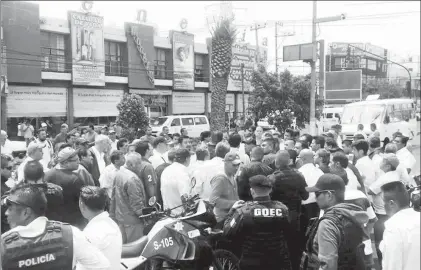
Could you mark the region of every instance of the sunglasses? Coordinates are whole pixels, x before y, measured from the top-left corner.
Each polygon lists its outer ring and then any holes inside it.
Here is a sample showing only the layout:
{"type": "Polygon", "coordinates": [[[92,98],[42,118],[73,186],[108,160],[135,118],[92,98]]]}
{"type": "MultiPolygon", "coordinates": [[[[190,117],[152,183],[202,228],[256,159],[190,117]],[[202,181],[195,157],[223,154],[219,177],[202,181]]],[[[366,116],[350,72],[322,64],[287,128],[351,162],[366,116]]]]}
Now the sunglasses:
{"type": "Polygon", "coordinates": [[[7,207],[9,207],[13,205],[13,204],[25,207],[31,208],[31,207],[23,203],[21,203],[17,201],[11,200],[7,197],[6,197],[2,203],[4,205],[7,207]]]}
{"type": "Polygon", "coordinates": [[[320,196],[322,193],[326,193],[326,192],[330,193],[331,192],[332,193],[336,191],[332,190],[319,190],[321,191],[316,191],[315,194],[316,198],[320,196]]]}
{"type": "Polygon", "coordinates": [[[9,167],[2,168],[10,171],[13,169],[13,166],[9,166],[9,167]]]}

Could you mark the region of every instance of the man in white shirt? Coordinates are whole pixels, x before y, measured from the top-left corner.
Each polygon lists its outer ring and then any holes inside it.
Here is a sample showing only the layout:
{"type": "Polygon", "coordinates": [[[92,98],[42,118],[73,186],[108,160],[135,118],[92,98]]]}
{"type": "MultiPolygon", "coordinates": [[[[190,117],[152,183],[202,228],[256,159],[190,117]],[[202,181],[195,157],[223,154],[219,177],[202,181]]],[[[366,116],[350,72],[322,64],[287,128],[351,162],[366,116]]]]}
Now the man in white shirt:
{"type": "Polygon", "coordinates": [[[388,218],[386,214],[384,203],[382,199],[381,187],[385,184],[393,182],[399,182],[399,174],[395,171],[399,164],[399,160],[397,159],[396,155],[392,154],[385,154],[380,167],[385,173],[378,178],[375,182],[370,185],[368,192],[369,195],[372,195],[372,200],[374,209],[378,219],[374,227],[374,233],[376,248],[378,253],[379,263],[382,259],[379,248],[379,244],[383,238],[384,224],[388,218]]]}
{"type": "Polygon", "coordinates": [[[92,175],[94,179],[94,181],[98,181],[101,174],[104,170],[106,166],[105,159],[104,160],[106,150],[109,146],[110,140],[107,135],[97,135],[95,138],[95,145],[90,148],[90,150],[93,155],[94,159],[93,164],[92,175]]]}
{"type": "Polygon", "coordinates": [[[11,192],[5,200],[7,207],[6,215],[9,223],[12,229],[2,235],[1,239],[2,265],[3,269],[11,269],[13,264],[15,268],[18,264],[32,259],[32,261],[37,260],[39,269],[44,269],[40,264],[45,264],[45,269],[74,269],[76,265],[81,266],[86,270],[111,270],[109,261],[94,245],[89,242],[80,230],[73,226],[54,221],[50,221],[44,216],[47,205],[47,200],[43,191],[38,186],[23,184],[19,184],[11,192]],[[21,252],[24,251],[28,257],[23,259],[16,256],[20,253],[12,252],[15,247],[14,241],[24,242],[26,246],[30,245],[31,249],[20,248],[21,252]],[[64,245],[59,245],[52,251],[51,249],[55,243],[47,240],[54,237],[64,245]],[[72,251],[67,251],[65,247],[70,245],[74,246],[72,251]],[[46,230],[47,226],[57,226],[56,229],[46,230]],[[17,232],[17,237],[12,235],[17,232]],[[35,242],[34,239],[41,239],[35,242]],[[41,257],[40,254],[46,254],[41,257]]]}
{"type": "Polygon", "coordinates": [[[353,152],[355,159],[357,159],[355,166],[359,171],[361,175],[363,178],[365,189],[368,190],[368,189],[372,183],[376,180],[376,167],[374,163],[367,155],[369,147],[368,142],[363,140],[359,140],[355,142],[354,142],[352,146],[353,148],[353,152]]]}
{"type": "Polygon", "coordinates": [[[120,269],[120,264],[122,248],[122,235],[118,225],[109,216],[108,212],[104,211],[108,199],[107,191],[108,190],[93,186],[86,186],[81,189],[79,200],[79,207],[82,214],[89,222],[83,231],[89,242],[98,248],[110,262],[110,270],[116,269],[120,269]]]}
{"type": "Polygon", "coordinates": [[[409,175],[411,171],[416,163],[416,160],[414,156],[409,151],[407,148],[407,144],[409,139],[408,137],[402,136],[398,136],[397,135],[393,141],[394,145],[395,143],[397,147],[396,157],[397,156],[401,164],[407,169],[409,175]]]}
{"type": "Polygon", "coordinates": [[[167,155],[168,148],[167,141],[164,137],[160,136],[160,137],[155,138],[152,144],[153,148],[153,154],[149,159],[154,169],[155,169],[160,165],[164,163],[168,163],[168,153],[167,155]]]}
{"type": "Polygon", "coordinates": [[[202,169],[205,165],[206,161],[208,161],[210,157],[209,150],[208,152],[207,148],[199,147],[198,149],[197,147],[195,154],[197,159],[195,163],[189,166],[188,169],[189,176],[192,180],[192,178],[195,172],[202,169]]]}
{"type": "Polygon", "coordinates": [[[230,146],[230,152],[236,154],[238,154],[242,163],[242,166],[247,166],[249,163],[250,165],[250,159],[248,155],[243,152],[239,150],[241,142],[241,136],[238,134],[233,134],[229,136],[228,142],[230,146]]]}
{"type": "Polygon", "coordinates": [[[205,162],[203,166],[200,170],[196,170],[191,177],[195,177],[196,184],[195,182],[194,192],[199,195],[201,199],[209,201],[211,195],[212,189],[210,182],[213,177],[220,173],[224,173],[224,159],[226,154],[230,151],[230,147],[227,143],[223,142],[219,142],[215,148],[215,157],[210,160],[205,162]]]}
{"type": "MultiPolygon", "coordinates": [[[[416,186],[416,184],[415,180],[411,177],[409,175],[407,170],[404,165],[399,162],[399,164],[397,168],[396,167],[396,172],[398,173],[400,177],[400,181],[404,183],[407,186],[416,186]]],[[[384,149],[385,154],[395,154],[395,156],[397,152],[397,148],[396,144],[390,143],[386,145],[385,150],[384,149]]]]}
{"type": "MultiPolygon", "coordinates": [[[[191,183],[187,168],[189,166],[190,162],[191,155],[189,150],[182,148],[176,150],[174,162],[164,170],[161,176],[161,193],[163,201],[163,205],[164,209],[171,209],[182,205],[182,196],[188,196],[192,189],[191,183]]],[[[179,207],[172,210],[172,214],[177,215],[183,213],[183,207],[179,207]]]]}
{"type": "Polygon", "coordinates": [[[357,126],[358,129],[356,133],[354,133],[354,138],[355,136],[355,135],[360,134],[364,137],[364,140],[367,140],[367,136],[364,131],[364,125],[362,124],[358,124],[358,128],[357,126]]]}
{"type": "Polygon", "coordinates": [[[111,151],[119,150],[117,148],[118,139],[117,141],[116,135],[116,131],[114,130],[110,130],[108,136],[111,141],[111,151]]]}
{"type": "Polygon", "coordinates": [[[54,154],[54,149],[52,143],[48,140],[47,139],[47,134],[46,130],[42,129],[38,131],[38,138],[34,141],[37,143],[41,146],[45,146],[41,148],[43,152],[43,157],[40,161],[44,168],[48,168],[54,154]]]}
{"type": "MultiPolygon", "coordinates": [[[[35,142],[31,142],[28,146],[27,151],[27,156],[23,162],[20,165],[17,170],[18,178],[18,182],[19,182],[23,181],[24,177],[24,168],[28,161],[30,161],[34,160],[38,161],[42,160],[43,156],[43,147],[45,147],[45,144],[44,146],[39,144],[35,142]]],[[[44,167],[44,163],[43,165],[44,171],[44,172],[48,171],[48,167],[44,167]]]]}
{"type": "Polygon", "coordinates": [[[398,182],[392,182],[382,186],[383,201],[387,215],[391,218],[385,222],[385,228],[383,236],[383,240],[380,245],[380,249],[383,255],[383,259],[382,264],[383,270],[410,270],[421,269],[420,258],[420,213],[409,207],[409,195],[402,183],[398,182]]]}
{"type": "Polygon", "coordinates": [[[111,163],[111,164],[107,166],[101,174],[99,179],[100,187],[106,189],[108,194],[109,198],[111,198],[112,192],[112,187],[113,189],[116,174],[125,163],[125,156],[123,151],[117,150],[112,152],[110,157],[111,163]]]}
{"type": "Polygon", "coordinates": [[[13,149],[11,148],[10,141],[6,138],[8,137],[6,131],[2,130],[1,130],[0,134],[0,138],[1,154],[3,154],[7,155],[12,156],[13,149]]]}
{"type": "MultiPolygon", "coordinates": [[[[320,169],[315,167],[314,163],[314,159],[313,152],[309,149],[302,149],[297,159],[301,161],[302,166],[297,170],[302,173],[308,186],[315,186],[318,180],[324,173],[320,169]]],[[[307,219],[310,219],[319,215],[319,208],[316,202],[316,198],[314,193],[310,193],[309,198],[302,202],[303,208],[305,209],[304,213],[305,213],[307,219]]]]}

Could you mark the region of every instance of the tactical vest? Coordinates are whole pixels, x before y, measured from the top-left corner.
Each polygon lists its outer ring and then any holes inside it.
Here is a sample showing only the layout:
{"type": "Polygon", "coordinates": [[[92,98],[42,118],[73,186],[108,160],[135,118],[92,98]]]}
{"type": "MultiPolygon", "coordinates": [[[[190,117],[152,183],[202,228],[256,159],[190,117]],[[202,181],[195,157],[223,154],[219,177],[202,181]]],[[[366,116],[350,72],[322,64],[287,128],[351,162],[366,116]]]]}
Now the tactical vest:
{"type": "Polygon", "coordinates": [[[46,227],[44,231],[41,235],[31,238],[23,237],[17,232],[13,232],[7,233],[3,238],[5,250],[3,261],[3,269],[11,270],[20,269],[43,270],[72,270],[73,254],[73,239],[71,226],[69,224],[52,221],[47,221],[46,227]]]}
{"type": "Polygon", "coordinates": [[[362,244],[364,234],[363,230],[341,214],[333,209],[324,214],[322,218],[313,220],[307,231],[307,235],[308,239],[306,245],[306,250],[303,254],[301,261],[300,269],[305,270],[314,270],[319,269],[319,263],[317,254],[313,249],[313,243],[316,236],[319,223],[324,219],[328,219],[335,223],[335,225],[340,229],[340,241],[338,251],[338,265],[337,269],[344,270],[362,270],[367,269],[364,254],[364,244],[362,244]]]}

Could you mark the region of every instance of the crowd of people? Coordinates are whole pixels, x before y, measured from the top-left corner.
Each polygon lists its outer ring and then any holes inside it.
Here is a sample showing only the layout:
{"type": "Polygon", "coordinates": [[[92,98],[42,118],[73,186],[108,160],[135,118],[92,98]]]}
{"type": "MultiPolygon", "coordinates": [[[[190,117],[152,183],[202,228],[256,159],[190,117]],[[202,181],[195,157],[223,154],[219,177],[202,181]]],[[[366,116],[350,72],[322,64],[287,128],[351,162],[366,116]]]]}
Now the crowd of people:
{"type": "Polygon", "coordinates": [[[85,269],[119,269],[122,245],[139,239],[152,221],[141,219],[143,209],[153,206],[171,210],[172,215],[181,215],[185,198],[196,195],[212,204],[217,223],[214,229],[220,229],[231,242],[230,246],[240,259],[240,269],[371,269],[377,264],[385,270],[403,270],[420,269],[420,214],[410,207],[410,196],[406,188],[418,185],[412,176],[416,161],[408,146],[409,138],[399,132],[394,133],[392,141],[382,142],[374,124],[371,135],[357,131],[352,141],[342,136],[340,124],[321,135],[302,134],[297,130],[288,129],[282,133],[249,125],[233,132],[204,131],[199,138],[191,138],[183,127],[179,133],[171,134],[166,126],[157,137],[152,135],[152,128],[147,128],[145,135],[132,141],[119,137],[116,128],[102,128],[98,133],[92,125],[85,132],[69,131],[67,124],[62,124],[60,133],[53,139],[48,139],[47,128],[43,126],[27,144],[26,158],[21,159],[12,157],[7,147],[7,133],[1,131],[2,224],[2,242],[1,249],[3,269],[40,265],[47,269],[71,269],[75,266],[85,269]],[[16,249],[28,244],[34,249],[16,249]]]}

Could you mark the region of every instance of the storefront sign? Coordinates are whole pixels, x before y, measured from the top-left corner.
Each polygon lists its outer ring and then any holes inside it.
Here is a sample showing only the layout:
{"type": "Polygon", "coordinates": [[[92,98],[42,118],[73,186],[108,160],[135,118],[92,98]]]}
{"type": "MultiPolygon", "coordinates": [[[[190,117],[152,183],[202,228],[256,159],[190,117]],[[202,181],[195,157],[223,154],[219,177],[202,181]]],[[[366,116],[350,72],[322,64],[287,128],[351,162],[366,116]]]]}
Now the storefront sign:
{"type": "Polygon", "coordinates": [[[148,59],[146,52],[142,43],[142,38],[138,35],[138,31],[137,27],[132,25],[130,31],[131,31],[131,35],[137,47],[143,67],[144,68],[145,68],[148,79],[152,87],[154,86],[154,65],[148,59]]]}
{"type": "Polygon", "coordinates": [[[74,85],[95,86],[105,86],[104,38],[103,28],[104,22],[103,17],[90,14],[75,12],[69,12],[69,18],[71,31],[72,55],[72,81],[74,85]]]}
{"type": "Polygon", "coordinates": [[[118,116],[119,113],[116,106],[121,100],[125,91],[121,90],[95,89],[73,89],[74,117],[88,117],[111,116],[118,116]]]}
{"type": "Polygon", "coordinates": [[[367,58],[372,58],[380,60],[385,60],[383,59],[387,58],[387,50],[383,48],[373,45],[369,43],[366,43],[365,46],[365,50],[367,51],[365,54],[367,58]]]}
{"type": "Polygon", "coordinates": [[[244,78],[244,91],[250,91],[252,75],[253,71],[256,66],[256,48],[248,44],[241,45],[239,44],[235,44],[232,46],[233,58],[231,63],[231,67],[228,84],[228,91],[242,91],[242,77],[241,64],[244,64],[244,72],[243,70],[244,78]]]}
{"type": "Polygon", "coordinates": [[[194,90],[194,35],[186,33],[174,31],[172,39],[173,49],[173,61],[174,65],[173,70],[173,90],[194,90]]]}
{"type": "Polygon", "coordinates": [[[186,113],[197,114],[195,113],[201,114],[205,112],[205,93],[178,92],[173,92],[172,100],[173,110],[173,114],[188,114],[186,113]]]}
{"type": "Polygon", "coordinates": [[[9,86],[9,93],[6,100],[7,106],[8,117],[41,117],[62,116],[66,116],[67,94],[67,88],[35,87],[9,86]]]}
{"type": "Polygon", "coordinates": [[[135,89],[129,89],[129,93],[137,94],[142,95],[156,95],[165,96],[172,95],[172,91],[170,90],[153,90],[135,89]]]}
{"type": "Polygon", "coordinates": [[[349,47],[351,56],[363,56],[364,54],[364,44],[362,43],[342,43],[336,42],[330,44],[330,50],[332,55],[335,56],[346,56],[348,52],[348,47],[349,47]],[[358,49],[354,48],[356,47],[360,49],[358,49]],[[349,45],[350,45],[352,46],[348,46],[349,45]]]}
{"type": "MultiPolygon", "coordinates": [[[[235,98],[234,94],[227,94],[226,97],[226,112],[234,112],[235,110],[235,98]]],[[[211,112],[211,93],[208,93],[208,112],[211,112]]]]}
{"type": "MultiPolygon", "coordinates": [[[[241,112],[242,114],[243,110],[243,101],[242,94],[237,94],[237,112],[241,112]]],[[[249,100],[249,94],[245,94],[244,97],[245,95],[245,105],[246,113],[248,108],[249,102],[248,102],[249,100]]]]}

